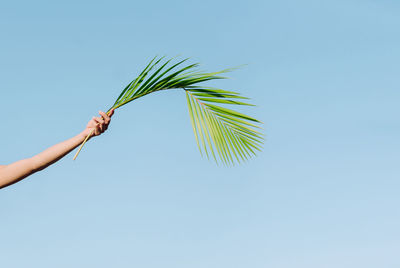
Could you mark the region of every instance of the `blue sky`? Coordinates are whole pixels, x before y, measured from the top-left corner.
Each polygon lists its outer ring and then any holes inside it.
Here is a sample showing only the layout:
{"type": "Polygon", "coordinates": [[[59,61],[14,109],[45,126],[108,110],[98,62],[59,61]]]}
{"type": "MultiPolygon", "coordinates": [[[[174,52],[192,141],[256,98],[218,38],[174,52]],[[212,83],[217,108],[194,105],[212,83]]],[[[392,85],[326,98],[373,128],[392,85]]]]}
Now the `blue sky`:
{"type": "Polygon", "coordinates": [[[200,156],[191,129],[184,93],[178,90],[151,95],[118,110],[107,133],[91,141],[75,162],[70,155],[46,170],[0,192],[0,262],[2,267],[166,267],[183,268],[244,267],[261,268],[400,267],[400,217],[399,120],[400,5],[398,1],[360,1],[352,0],[310,1],[175,1],[138,2],[118,1],[70,1],[62,3],[51,1],[3,1],[0,5],[0,105],[2,109],[0,140],[0,163],[5,164],[30,156],[81,131],[91,117],[100,109],[107,109],[121,90],[154,55],[181,55],[202,63],[203,68],[210,71],[243,64],[247,66],[230,74],[232,79],[215,83],[222,88],[236,90],[251,98],[258,107],[247,109],[247,113],[263,121],[266,140],[263,152],[246,164],[230,168],[219,167],[200,156]]]}

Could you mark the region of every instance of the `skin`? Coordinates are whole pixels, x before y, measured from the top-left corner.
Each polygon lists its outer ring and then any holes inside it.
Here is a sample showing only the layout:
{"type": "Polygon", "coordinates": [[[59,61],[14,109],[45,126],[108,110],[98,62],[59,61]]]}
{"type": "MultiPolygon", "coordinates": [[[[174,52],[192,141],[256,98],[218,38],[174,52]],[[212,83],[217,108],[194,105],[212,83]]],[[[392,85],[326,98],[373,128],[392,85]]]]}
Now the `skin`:
{"type": "Polygon", "coordinates": [[[111,110],[108,116],[105,112],[99,112],[100,116],[98,117],[93,117],[88,123],[85,129],[77,135],[71,138],[53,146],[34,156],[33,157],[17,161],[8,165],[0,165],[0,189],[11,185],[39,171],[44,169],[62,158],[80,145],[91,132],[94,128],[94,131],[89,139],[95,136],[102,134],[108,128],[112,116],[115,110],[111,110]]]}

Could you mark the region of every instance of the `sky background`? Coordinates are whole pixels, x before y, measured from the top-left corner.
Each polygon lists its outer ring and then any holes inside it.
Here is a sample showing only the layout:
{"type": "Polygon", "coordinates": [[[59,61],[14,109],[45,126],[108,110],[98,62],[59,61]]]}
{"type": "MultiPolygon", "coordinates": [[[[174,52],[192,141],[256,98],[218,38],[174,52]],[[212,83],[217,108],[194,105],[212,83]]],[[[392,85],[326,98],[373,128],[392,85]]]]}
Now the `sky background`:
{"type": "Polygon", "coordinates": [[[108,109],[124,86],[131,81],[152,57],[160,55],[189,57],[210,71],[243,64],[248,66],[229,74],[232,79],[211,83],[225,89],[239,91],[258,106],[243,110],[264,122],[266,138],[263,152],[245,164],[229,168],[218,166],[199,155],[191,127],[184,92],[177,90],[150,95],[117,110],[108,132],[88,143],[76,161],[69,155],[53,166],[13,186],[0,190],[0,266],[9,268],[86,267],[213,268],[230,267],[273,268],[400,267],[400,167],[399,162],[400,102],[400,2],[392,0],[334,0],[164,1],[38,1],[0,1],[0,104],[1,110],[0,165],[31,156],[52,145],[78,134],[97,111],[108,109]]]}

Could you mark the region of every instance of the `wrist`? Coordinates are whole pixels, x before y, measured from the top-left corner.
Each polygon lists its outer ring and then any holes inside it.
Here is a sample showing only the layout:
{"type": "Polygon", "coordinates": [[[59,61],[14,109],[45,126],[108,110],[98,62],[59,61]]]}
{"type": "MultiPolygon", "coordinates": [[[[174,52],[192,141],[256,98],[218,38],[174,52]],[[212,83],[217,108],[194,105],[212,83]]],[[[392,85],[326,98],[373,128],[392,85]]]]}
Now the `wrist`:
{"type": "MultiPolygon", "coordinates": [[[[91,129],[85,129],[85,130],[78,134],[78,136],[82,143],[87,137],[87,136],[91,134],[91,129]]],[[[90,137],[87,139],[89,140],[92,138],[90,137]]]]}

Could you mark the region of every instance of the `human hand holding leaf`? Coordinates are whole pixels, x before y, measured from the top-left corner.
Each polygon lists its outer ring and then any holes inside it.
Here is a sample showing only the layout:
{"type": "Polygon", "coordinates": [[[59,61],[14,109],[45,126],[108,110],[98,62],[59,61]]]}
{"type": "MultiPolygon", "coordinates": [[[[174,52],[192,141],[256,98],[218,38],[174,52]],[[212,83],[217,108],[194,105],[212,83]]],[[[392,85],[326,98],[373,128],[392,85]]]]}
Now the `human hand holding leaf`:
{"type": "MultiPolygon", "coordinates": [[[[200,152],[204,151],[208,158],[211,155],[216,162],[220,161],[226,164],[232,164],[243,161],[256,154],[255,151],[261,151],[261,147],[263,142],[263,134],[255,129],[260,129],[258,120],[249,116],[221,106],[226,104],[233,105],[243,105],[254,106],[248,103],[242,101],[246,99],[235,92],[199,85],[199,83],[211,80],[222,79],[226,78],[219,75],[230,71],[234,69],[228,69],[212,73],[206,73],[197,70],[198,64],[193,64],[182,67],[182,64],[189,59],[185,59],[175,64],[170,64],[171,58],[157,68],[156,67],[165,57],[158,58],[154,57],[139,76],[126,86],[107,113],[110,117],[114,110],[136,99],[151,93],[163,90],[172,89],[183,89],[186,94],[188,107],[193,129],[200,152]]],[[[75,160],[87,140],[93,133],[90,133],[82,144],[74,157],[75,160]]]]}

